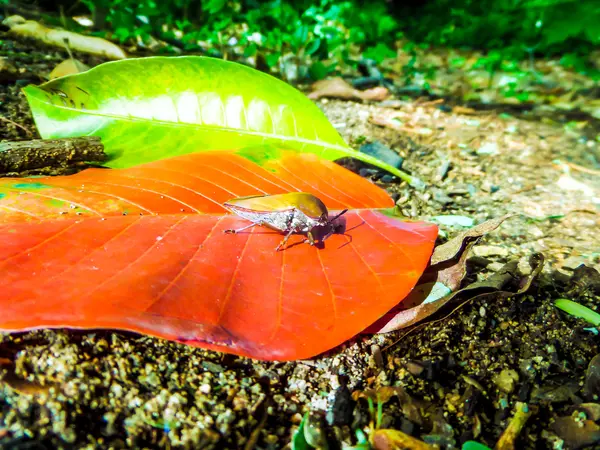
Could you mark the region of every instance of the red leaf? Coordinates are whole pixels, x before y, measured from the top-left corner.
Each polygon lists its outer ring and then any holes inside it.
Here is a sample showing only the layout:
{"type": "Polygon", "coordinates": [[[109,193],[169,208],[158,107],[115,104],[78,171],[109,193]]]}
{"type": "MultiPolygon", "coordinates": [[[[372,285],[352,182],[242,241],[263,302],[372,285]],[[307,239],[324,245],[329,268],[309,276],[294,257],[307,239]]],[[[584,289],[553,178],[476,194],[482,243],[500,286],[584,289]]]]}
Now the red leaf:
{"type": "Polygon", "coordinates": [[[127,216],[5,224],[0,226],[0,270],[4,284],[0,294],[0,330],[11,331],[51,327],[123,329],[135,331],[217,350],[263,359],[283,360],[308,358],[339,345],[365,328],[403,299],[414,286],[429,260],[437,234],[437,226],[421,223],[403,222],[376,211],[356,210],[347,213],[347,236],[333,235],[320,250],[305,244],[292,246],[281,252],[274,251],[282,235],[259,227],[237,235],[225,235],[222,230],[247,224],[236,216],[196,215],[127,216]]]}
{"type": "Polygon", "coordinates": [[[224,213],[223,202],[235,197],[262,194],[275,194],[293,191],[310,192],[319,197],[331,209],[356,208],[382,208],[395,206],[393,200],[379,187],[334,163],[321,159],[314,155],[282,151],[279,158],[267,161],[261,166],[231,151],[196,153],[158,161],[128,169],[89,169],[75,175],[59,177],[0,179],[0,223],[40,219],[116,215],[203,213],[224,213]]]}
{"type": "MultiPolygon", "coordinates": [[[[0,330],[13,331],[51,327],[125,329],[204,347],[264,359],[295,359],[311,357],[340,344],[374,322],[409,293],[429,261],[438,228],[431,224],[404,222],[367,208],[393,207],[393,200],[381,189],[342,167],[312,155],[278,152],[278,158],[255,158],[256,163],[233,152],[225,151],[185,155],[124,170],[89,169],[74,176],[0,180],[0,271],[4,285],[0,291],[0,330]],[[280,252],[273,251],[283,236],[260,227],[233,236],[221,231],[246,225],[247,221],[225,213],[221,204],[233,197],[307,190],[321,198],[329,209],[355,208],[346,214],[348,236],[332,235],[320,250],[305,244],[293,245],[280,252]]],[[[295,236],[288,245],[303,239],[295,236]]],[[[249,159],[257,154],[245,152],[249,159]]]]}

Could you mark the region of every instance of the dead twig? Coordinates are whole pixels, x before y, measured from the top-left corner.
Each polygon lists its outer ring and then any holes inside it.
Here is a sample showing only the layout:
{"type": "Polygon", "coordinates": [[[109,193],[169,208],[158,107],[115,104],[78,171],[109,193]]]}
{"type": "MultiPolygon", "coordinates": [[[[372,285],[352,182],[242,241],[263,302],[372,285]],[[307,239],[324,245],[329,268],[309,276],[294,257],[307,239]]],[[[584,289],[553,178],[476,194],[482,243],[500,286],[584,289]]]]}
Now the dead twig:
{"type": "Polygon", "coordinates": [[[600,171],[592,169],[572,163],[568,162],[564,163],[569,167],[574,170],[593,175],[597,175],[596,176],[600,175],[600,171]]]}
{"type": "Polygon", "coordinates": [[[87,162],[100,162],[106,160],[103,146],[99,137],[80,137],[45,140],[43,139],[5,142],[0,143],[0,174],[13,173],[19,173],[48,168],[61,168],[73,166],[87,162]]]}
{"type": "Polygon", "coordinates": [[[516,411],[514,415],[511,419],[507,427],[500,437],[494,448],[496,450],[513,450],[515,447],[515,442],[530,416],[535,412],[527,403],[517,402],[516,407],[516,411]]]}
{"type": "Polygon", "coordinates": [[[33,137],[35,135],[30,130],[23,126],[5,117],[1,116],[0,115],[0,120],[12,124],[12,125],[21,129],[27,133],[28,135],[33,137]]]}

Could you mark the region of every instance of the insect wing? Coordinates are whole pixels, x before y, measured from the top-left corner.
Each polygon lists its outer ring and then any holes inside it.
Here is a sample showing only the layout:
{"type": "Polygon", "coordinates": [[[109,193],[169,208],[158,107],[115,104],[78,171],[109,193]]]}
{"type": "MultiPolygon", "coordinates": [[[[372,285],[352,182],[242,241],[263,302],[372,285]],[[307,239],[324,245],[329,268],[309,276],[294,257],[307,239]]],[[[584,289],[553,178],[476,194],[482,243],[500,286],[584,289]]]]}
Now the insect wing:
{"type": "Polygon", "coordinates": [[[259,223],[275,230],[283,232],[287,230],[288,217],[291,210],[287,211],[263,212],[265,211],[254,211],[241,208],[231,208],[233,212],[239,216],[254,223],[259,223]]]}
{"type": "Polygon", "coordinates": [[[293,196],[293,200],[295,207],[305,214],[308,217],[314,220],[322,219],[327,220],[328,216],[328,211],[324,203],[318,198],[311,194],[305,193],[293,193],[289,196],[293,196]]]}
{"type": "Polygon", "coordinates": [[[289,211],[295,208],[301,211],[310,218],[317,219],[323,216],[327,217],[327,209],[321,200],[309,193],[295,192],[290,193],[262,196],[241,197],[227,201],[224,206],[236,213],[241,209],[259,212],[280,212],[289,211]]]}

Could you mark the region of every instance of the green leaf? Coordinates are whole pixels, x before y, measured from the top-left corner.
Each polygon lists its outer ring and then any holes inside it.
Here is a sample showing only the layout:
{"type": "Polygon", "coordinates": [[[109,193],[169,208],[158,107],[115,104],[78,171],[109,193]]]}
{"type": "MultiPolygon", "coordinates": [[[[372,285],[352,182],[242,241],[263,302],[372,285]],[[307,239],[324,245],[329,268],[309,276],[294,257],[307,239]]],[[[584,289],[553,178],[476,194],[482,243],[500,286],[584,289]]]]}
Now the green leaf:
{"type": "Polygon", "coordinates": [[[386,59],[393,58],[396,56],[396,52],[389,47],[385,44],[379,42],[376,46],[367,48],[364,52],[363,57],[368,59],[372,59],[379,63],[386,59]]]}
{"type": "Polygon", "coordinates": [[[600,325],[600,315],[598,312],[594,311],[587,307],[576,302],[566,299],[562,298],[555,301],[555,306],[573,316],[584,319],[591,324],[595,326],[600,325]]]}
{"type": "Polygon", "coordinates": [[[129,167],[155,160],[195,152],[222,149],[235,149],[267,144],[271,146],[316,154],[328,160],[352,157],[381,168],[415,185],[423,186],[419,180],[366,154],[358,152],[349,147],[317,106],[302,93],[280,80],[244,65],[206,57],[186,56],[130,59],[103,64],[83,73],[60,78],[39,86],[27,86],[24,90],[42,138],[56,138],[92,135],[101,137],[110,160],[105,165],[115,168],[129,167]]]}
{"type": "Polygon", "coordinates": [[[320,61],[317,61],[311,65],[309,69],[309,73],[310,77],[314,80],[321,80],[325,78],[333,71],[331,66],[327,66],[320,61]]]}
{"type": "Polygon", "coordinates": [[[244,57],[251,57],[255,55],[256,55],[258,48],[257,44],[253,43],[250,43],[244,50],[244,54],[243,52],[244,57]]]}
{"type": "Polygon", "coordinates": [[[277,65],[280,59],[281,55],[282,54],[278,52],[275,52],[268,54],[265,56],[265,60],[270,69],[271,68],[277,65]]]}
{"type": "Polygon", "coordinates": [[[307,55],[313,55],[318,50],[321,45],[321,40],[320,38],[316,38],[312,40],[307,44],[305,51],[307,55]]]}
{"type": "Polygon", "coordinates": [[[303,417],[299,427],[293,435],[291,445],[291,450],[309,450],[313,448],[306,440],[304,432],[305,423],[306,423],[309,413],[307,412],[303,417]]]}
{"type": "Polygon", "coordinates": [[[305,44],[308,39],[308,27],[305,25],[300,25],[296,29],[291,36],[290,45],[293,52],[296,52],[305,44]]]}
{"type": "Polygon", "coordinates": [[[476,441],[466,441],[463,445],[461,449],[462,450],[492,450],[487,446],[476,441]]]}
{"type": "Polygon", "coordinates": [[[204,4],[202,5],[204,10],[208,12],[210,14],[215,14],[219,12],[224,8],[226,4],[226,0],[209,0],[204,4]]]}

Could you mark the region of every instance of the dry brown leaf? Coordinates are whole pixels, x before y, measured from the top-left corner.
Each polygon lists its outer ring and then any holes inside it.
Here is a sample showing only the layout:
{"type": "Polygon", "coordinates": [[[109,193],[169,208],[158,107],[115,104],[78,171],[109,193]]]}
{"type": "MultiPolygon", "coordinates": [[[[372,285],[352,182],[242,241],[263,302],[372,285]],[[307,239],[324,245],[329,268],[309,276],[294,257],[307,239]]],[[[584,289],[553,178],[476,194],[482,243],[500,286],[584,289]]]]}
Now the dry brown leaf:
{"type": "Polygon", "coordinates": [[[465,107],[458,105],[459,106],[454,106],[452,110],[452,113],[456,114],[471,115],[478,114],[478,112],[472,108],[466,107],[465,107]]]}
{"type": "Polygon", "coordinates": [[[361,398],[369,400],[379,404],[384,404],[391,400],[391,399],[396,396],[402,413],[406,418],[428,432],[437,432],[441,428],[445,428],[445,421],[442,411],[437,408],[434,404],[425,400],[414,398],[410,395],[401,387],[397,386],[393,387],[389,386],[385,386],[375,389],[367,389],[363,391],[357,390],[352,393],[352,398],[358,402],[361,398]]]}
{"type": "Polygon", "coordinates": [[[22,378],[15,373],[14,366],[14,362],[10,359],[4,357],[0,357],[0,369],[5,369],[0,371],[0,387],[4,384],[16,392],[22,395],[27,395],[36,396],[47,393],[51,387],[56,387],[54,383],[44,384],[44,385],[34,381],[30,381],[22,378]]]}
{"type": "Polygon", "coordinates": [[[6,58],[0,56],[0,81],[14,81],[19,79],[19,72],[17,68],[6,58]]]}
{"type": "Polygon", "coordinates": [[[516,214],[508,214],[497,218],[491,219],[467,230],[461,233],[444,244],[436,247],[431,258],[430,264],[433,265],[439,264],[455,258],[463,247],[468,241],[475,240],[494,230],[507,219],[515,215],[516,214]]]}
{"type": "Polygon", "coordinates": [[[373,437],[373,445],[376,450],[433,450],[437,448],[398,430],[388,429],[382,429],[375,431],[373,437]]]}
{"type": "MultiPolygon", "coordinates": [[[[466,261],[471,249],[482,236],[494,230],[505,220],[511,216],[510,214],[496,219],[489,220],[461,233],[446,243],[435,248],[430,264],[412,292],[398,307],[388,313],[367,330],[367,332],[380,333],[386,333],[407,327],[425,318],[439,310],[446,303],[453,298],[466,274],[466,261]]],[[[463,290],[469,290],[468,286],[463,290]]],[[[496,288],[500,289],[501,285],[496,288]]]]}
{"type": "Polygon", "coordinates": [[[384,87],[377,87],[361,91],[354,88],[348,83],[340,77],[336,77],[330,79],[318,81],[312,85],[313,92],[308,95],[309,98],[314,99],[318,99],[323,97],[345,99],[349,100],[354,99],[377,101],[385,100],[389,95],[388,89],[384,87]]]}
{"type": "Polygon", "coordinates": [[[16,392],[22,395],[36,396],[43,395],[47,394],[52,387],[56,387],[56,385],[52,384],[43,385],[39,383],[26,380],[19,377],[12,373],[8,373],[2,380],[3,384],[4,383],[16,392]]]}
{"type": "Polygon", "coordinates": [[[527,276],[520,275],[517,270],[518,260],[510,261],[502,269],[485,280],[479,281],[458,290],[466,272],[466,261],[471,249],[482,236],[496,229],[501,223],[515,214],[509,214],[487,221],[461,233],[446,243],[437,247],[434,251],[430,264],[414,289],[403,302],[367,329],[365,333],[387,333],[411,326],[429,317],[450,301],[459,298],[466,301],[490,293],[501,296],[521,294],[528,290],[533,279],[537,277],[543,266],[543,254],[533,254],[530,258],[531,273],[527,276]],[[506,289],[516,280],[520,281],[510,289],[506,289]]]}
{"type": "Polygon", "coordinates": [[[61,77],[65,76],[70,75],[81,73],[89,70],[90,67],[76,59],[70,58],[63,61],[56,66],[51,72],[48,77],[50,80],[61,77]]]}
{"type": "Polygon", "coordinates": [[[389,114],[372,114],[369,118],[369,122],[373,124],[398,130],[402,130],[404,127],[402,122],[397,115],[390,116],[389,114]]]}
{"type": "MultiPolygon", "coordinates": [[[[387,333],[408,327],[424,320],[436,312],[450,301],[463,303],[470,300],[481,299],[487,296],[506,297],[522,294],[526,292],[542,270],[544,259],[542,254],[532,254],[529,261],[531,271],[530,275],[521,275],[518,269],[518,260],[510,261],[498,271],[484,280],[473,283],[455,292],[451,292],[446,295],[436,295],[436,291],[442,283],[427,283],[423,285],[419,285],[412,291],[424,302],[406,309],[397,311],[385,316],[367,330],[370,333],[387,333]],[[434,297],[426,302],[421,299],[434,297]]],[[[404,306],[406,299],[400,306],[404,306]]],[[[410,295],[407,300],[411,302],[410,295]]],[[[411,300],[414,305],[416,300],[411,300]]]]}
{"type": "Polygon", "coordinates": [[[600,442],[600,426],[590,420],[581,420],[571,416],[557,417],[552,425],[552,428],[559,437],[565,441],[569,448],[576,449],[587,447],[600,442]]]}
{"type": "Polygon", "coordinates": [[[65,30],[49,28],[35,21],[27,20],[20,16],[16,15],[6,18],[2,23],[10,28],[9,33],[16,36],[35,39],[49,45],[57,46],[64,48],[66,44],[73,50],[104,57],[114,60],[124,59],[127,57],[124,51],[116,45],[102,38],[87,36],[65,30]]]}
{"type": "Polygon", "coordinates": [[[402,120],[402,113],[396,113],[392,115],[383,113],[385,114],[374,114],[369,117],[369,122],[373,124],[393,129],[399,131],[423,135],[430,135],[434,132],[431,128],[416,126],[412,124],[405,124],[402,120]]]}

